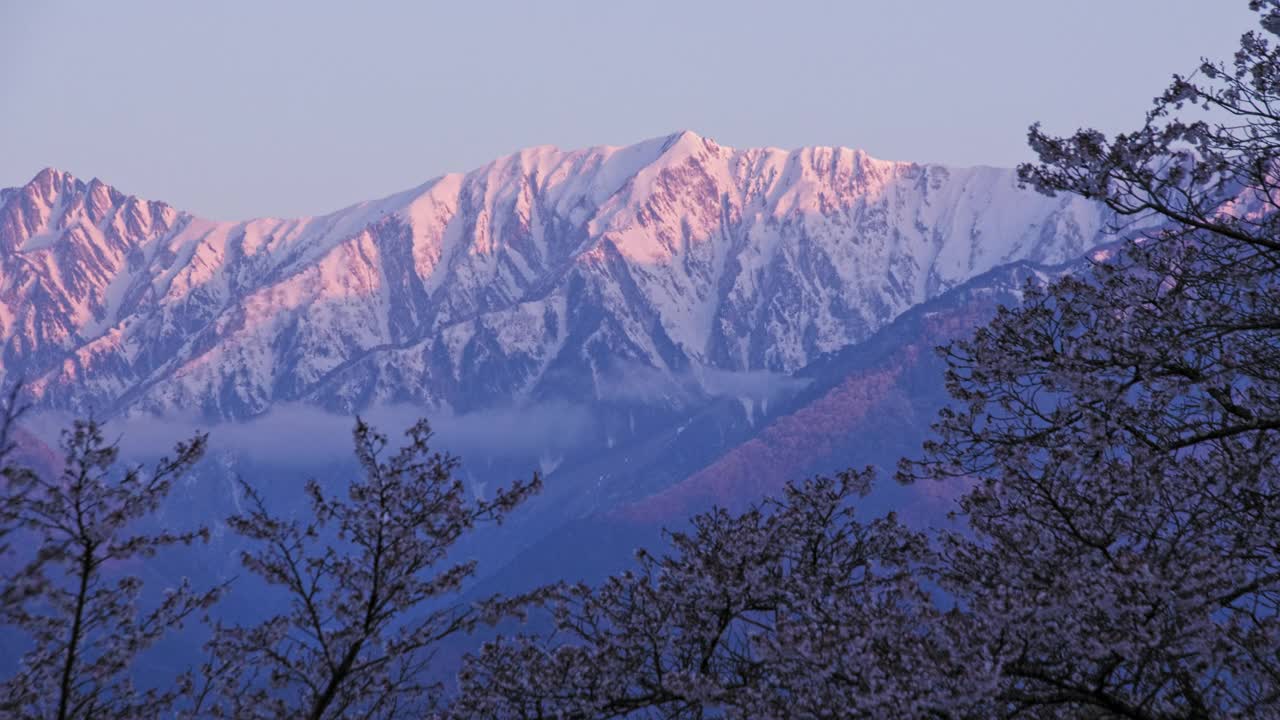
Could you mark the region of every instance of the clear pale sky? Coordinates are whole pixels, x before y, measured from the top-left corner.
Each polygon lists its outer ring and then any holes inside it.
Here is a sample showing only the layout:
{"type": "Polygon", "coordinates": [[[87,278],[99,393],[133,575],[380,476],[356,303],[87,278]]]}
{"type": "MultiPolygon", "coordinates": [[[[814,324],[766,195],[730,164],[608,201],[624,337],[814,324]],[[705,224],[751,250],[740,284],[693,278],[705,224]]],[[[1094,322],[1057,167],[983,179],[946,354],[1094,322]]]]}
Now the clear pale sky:
{"type": "Polygon", "coordinates": [[[1253,26],[1245,0],[976,0],[719,1],[322,3],[318,2],[35,2],[0,0],[0,186],[19,185],[48,164],[216,219],[315,214],[413,186],[446,172],[467,170],[528,145],[620,145],[686,128],[733,146],[841,145],[862,148],[879,158],[1009,166],[1026,159],[1025,128],[1036,119],[1058,133],[1088,125],[1111,131],[1131,129],[1173,72],[1190,73],[1201,56],[1229,58],[1241,33],[1253,26]]]}

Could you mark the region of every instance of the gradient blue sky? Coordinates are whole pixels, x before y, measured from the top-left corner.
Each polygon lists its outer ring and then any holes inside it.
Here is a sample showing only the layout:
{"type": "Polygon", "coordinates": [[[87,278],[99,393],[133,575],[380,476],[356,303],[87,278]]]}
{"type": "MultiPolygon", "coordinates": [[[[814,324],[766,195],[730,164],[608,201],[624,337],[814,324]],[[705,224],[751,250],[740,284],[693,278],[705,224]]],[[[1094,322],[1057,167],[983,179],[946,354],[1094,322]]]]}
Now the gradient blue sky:
{"type": "Polygon", "coordinates": [[[410,187],[445,172],[467,170],[523,146],[625,144],[687,128],[734,146],[846,145],[889,159],[1008,165],[1030,158],[1024,142],[1026,126],[1038,119],[1059,133],[1087,124],[1111,131],[1133,127],[1172,72],[1190,72],[1200,56],[1228,57],[1253,20],[1244,0],[879,0],[756,2],[747,1],[322,3],[318,2],[0,2],[0,185],[18,185],[49,164],[216,219],[315,214],[410,187]]]}

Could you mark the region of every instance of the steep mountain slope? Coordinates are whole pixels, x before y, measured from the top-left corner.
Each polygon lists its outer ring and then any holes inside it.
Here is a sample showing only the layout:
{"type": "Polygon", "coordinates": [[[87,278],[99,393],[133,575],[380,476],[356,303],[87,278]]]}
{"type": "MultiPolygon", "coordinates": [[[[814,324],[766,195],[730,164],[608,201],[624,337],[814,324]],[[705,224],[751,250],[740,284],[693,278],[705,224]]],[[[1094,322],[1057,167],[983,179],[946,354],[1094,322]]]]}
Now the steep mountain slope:
{"type": "MultiPolygon", "coordinates": [[[[661,529],[683,527],[691,515],[718,506],[739,510],[765,497],[778,495],[786,482],[852,467],[877,466],[881,472],[874,492],[858,504],[875,513],[892,510],[912,523],[941,523],[962,487],[930,483],[901,487],[890,478],[899,457],[917,456],[937,413],[948,401],[943,379],[945,363],[934,351],[935,346],[966,335],[989,319],[999,305],[1016,306],[1027,281],[1041,283],[1081,268],[1085,258],[1053,267],[1021,262],[999,267],[906,312],[864,342],[821,357],[793,374],[807,383],[804,389],[780,401],[751,426],[733,413],[733,402],[709,403],[685,422],[601,457],[592,464],[553,475],[545,492],[558,512],[555,522],[542,518],[541,526],[552,529],[534,542],[519,543],[476,593],[525,588],[556,580],[595,580],[626,567],[637,547],[662,548],[661,529]],[[573,499],[594,495],[592,505],[573,499]]],[[[536,503],[521,512],[552,514],[536,503]]]]}
{"type": "Polygon", "coordinates": [[[549,399],[666,407],[720,392],[708,372],[794,371],[824,353],[862,340],[907,309],[999,264],[1020,259],[1052,263],[1076,257],[1101,239],[1101,210],[1075,198],[1047,198],[1017,188],[1012,171],[879,161],[853,149],[735,150],[687,132],[619,148],[603,147],[568,152],[546,147],[524,150],[467,174],[444,176],[411,190],[317,218],[216,223],[54,170],[44,170],[24,187],[0,191],[0,357],[6,377],[23,376],[41,407],[103,413],[195,412],[206,418],[244,418],[284,401],[303,401],[343,412],[398,401],[445,413],[549,399]]]}

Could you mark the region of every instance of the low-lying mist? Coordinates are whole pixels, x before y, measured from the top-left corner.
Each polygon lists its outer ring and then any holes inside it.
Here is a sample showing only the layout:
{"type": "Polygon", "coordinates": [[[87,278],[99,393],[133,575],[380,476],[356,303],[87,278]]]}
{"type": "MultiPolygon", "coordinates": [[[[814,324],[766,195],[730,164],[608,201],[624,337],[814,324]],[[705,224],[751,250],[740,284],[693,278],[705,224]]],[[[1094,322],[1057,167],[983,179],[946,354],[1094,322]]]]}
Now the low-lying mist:
{"type": "MultiPolygon", "coordinates": [[[[351,457],[351,433],[356,417],[304,404],[294,403],[275,407],[267,413],[247,420],[209,422],[182,415],[119,417],[106,422],[108,436],[118,436],[123,456],[139,458],[152,457],[168,452],[175,443],[198,432],[208,432],[211,454],[234,453],[265,463],[326,462],[351,457]]],[[[529,406],[491,409],[459,415],[427,411],[419,407],[403,404],[372,407],[358,414],[388,438],[391,447],[396,447],[402,432],[424,415],[430,421],[439,447],[466,458],[470,452],[492,458],[524,457],[544,452],[562,452],[574,448],[592,425],[589,409],[557,401],[529,406]]],[[[43,411],[25,420],[32,432],[54,447],[60,432],[72,422],[71,414],[43,411]]]]}

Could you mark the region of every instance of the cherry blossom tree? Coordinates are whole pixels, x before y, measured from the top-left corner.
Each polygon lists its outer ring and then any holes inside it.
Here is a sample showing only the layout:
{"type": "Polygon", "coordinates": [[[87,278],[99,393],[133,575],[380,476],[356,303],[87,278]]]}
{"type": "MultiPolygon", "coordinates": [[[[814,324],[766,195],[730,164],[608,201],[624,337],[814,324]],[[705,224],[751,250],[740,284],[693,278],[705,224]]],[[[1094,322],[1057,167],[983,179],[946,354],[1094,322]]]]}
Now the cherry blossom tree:
{"type": "Polygon", "coordinates": [[[432,450],[430,425],[423,419],[408,430],[405,446],[387,458],[387,439],[359,420],[354,429],[355,454],[364,473],[350,484],[345,499],[329,496],[315,481],[307,484],[311,515],[299,521],[274,514],[251,484],[244,483],[245,511],[229,519],[230,528],[251,543],[241,556],[243,566],[285,597],[287,609],[253,626],[220,625],[208,646],[211,658],[188,714],[198,717],[261,718],[422,718],[435,709],[441,690],[428,679],[433,650],[444,638],[517,611],[528,598],[496,599],[475,605],[461,605],[448,600],[475,571],[475,562],[453,562],[447,555],[456,542],[483,520],[496,522],[540,488],[540,477],[514,483],[488,500],[473,500],[457,475],[458,459],[432,450]]]}
{"type": "Polygon", "coordinates": [[[657,557],[641,551],[637,571],[620,574],[594,589],[579,585],[558,588],[553,606],[554,633],[495,640],[469,659],[460,676],[460,697],[451,710],[456,718],[544,718],[863,717],[950,716],[949,708],[986,702],[976,687],[947,680],[939,667],[984,666],[983,647],[963,648],[965,617],[938,611],[920,580],[934,559],[926,537],[902,526],[892,515],[865,524],[857,520],[850,501],[868,490],[871,472],[865,470],[788,486],[782,499],[765,501],[740,515],[717,510],[694,517],[690,531],[669,533],[671,552],[657,557]],[[929,668],[928,682],[918,669],[929,668]]]}
{"type": "Polygon", "coordinates": [[[1138,131],[1110,139],[1091,129],[1060,140],[1033,126],[1030,140],[1042,163],[1020,168],[1021,178],[1044,192],[1073,192],[1108,204],[1134,239],[1086,274],[1028,290],[1025,304],[948,349],[948,386],[958,405],[941,416],[923,462],[903,465],[903,479],[964,477],[978,483],[960,502],[968,533],[941,538],[944,565],[939,579],[996,641],[1009,711],[1037,717],[1267,717],[1280,707],[1280,284],[1280,223],[1276,152],[1280,138],[1280,57],[1273,43],[1280,28],[1280,3],[1251,2],[1261,17],[1261,30],[1246,34],[1232,64],[1205,62],[1193,77],[1175,77],[1138,131]]]}
{"type": "Polygon", "coordinates": [[[192,615],[212,605],[222,588],[195,591],[185,579],[146,609],[140,607],[142,583],[129,566],[174,545],[188,545],[209,536],[204,528],[186,532],[137,530],[138,523],[154,514],[177,480],[203,455],[206,439],[202,434],[177,445],[173,457],[162,459],[150,471],[140,467],[117,469],[118,448],[104,440],[102,427],[94,421],[77,421],[61,437],[65,464],[59,477],[45,477],[22,470],[23,491],[7,498],[6,514],[16,534],[33,541],[35,549],[19,576],[40,579],[14,602],[5,604],[0,621],[26,636],[29,645],[14,676],[0,682],[0,711],[14,718],[153,718],[171,708],[186,682],[181,678],[168,687],[137,687],[132,673],[137,657],[192,615]]]}

